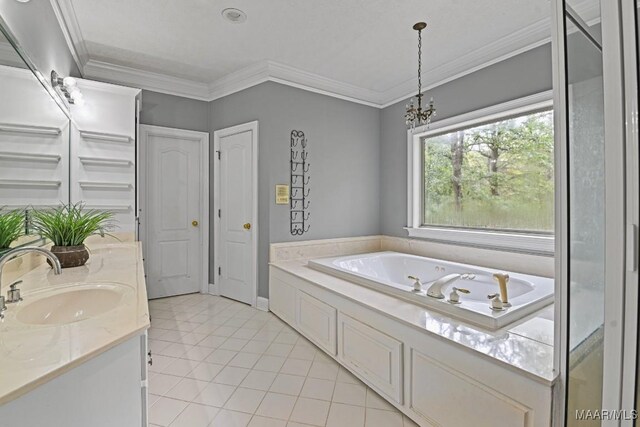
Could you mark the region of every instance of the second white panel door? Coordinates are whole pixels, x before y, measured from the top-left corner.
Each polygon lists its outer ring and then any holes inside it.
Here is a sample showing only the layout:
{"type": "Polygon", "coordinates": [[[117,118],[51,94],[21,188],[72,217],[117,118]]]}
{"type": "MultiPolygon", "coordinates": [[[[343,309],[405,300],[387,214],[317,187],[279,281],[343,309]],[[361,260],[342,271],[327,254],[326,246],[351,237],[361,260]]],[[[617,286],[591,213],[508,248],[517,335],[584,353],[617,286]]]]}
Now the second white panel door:
{"type": "Polygon", "coordinates": [[[253,304],[255,296],[254,255],[254,221],[253,214],[254,192],[253,151],[255,132],[250,126],[246,130],[234,131],[221,130],[217,132],[220,155],[219,187],[220,191],[219,282],[219,291],[221,295],[249,304],[253,304]]]}
{"type": "Polygon", "coordinates": [[[143,143],[146,148],[146,211],[143,217],[145,229],[145,264],[147,276],[147,286],[149,298],[154,298],[198,292],[202,289],[202,244],[203,234],[201,222],[208,219],[202,217],[201,195],[206,173],[201,170],[202,144],[207,144],[207,135],[190,131],[144,126],[142,130],[143,143]]]}

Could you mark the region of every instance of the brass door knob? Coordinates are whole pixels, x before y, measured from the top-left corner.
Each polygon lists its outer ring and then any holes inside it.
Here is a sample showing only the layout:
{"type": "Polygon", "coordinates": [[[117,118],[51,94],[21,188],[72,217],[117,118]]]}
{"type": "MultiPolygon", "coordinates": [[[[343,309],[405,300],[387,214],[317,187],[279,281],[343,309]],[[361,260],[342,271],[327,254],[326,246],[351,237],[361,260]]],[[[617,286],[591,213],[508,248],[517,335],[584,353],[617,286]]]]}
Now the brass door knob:
{"type": "Polygon", "coordinates": [[[198,227],[199,223],[197,220],[193,220],[192,222],[192,226],[194,227],[198,227]]]}
{"type": "Polygon", "coordinates": [[[251,229],[251,224],[249,223],[245,223],[243,226],[244,229],[249,230],[251,229]]]}

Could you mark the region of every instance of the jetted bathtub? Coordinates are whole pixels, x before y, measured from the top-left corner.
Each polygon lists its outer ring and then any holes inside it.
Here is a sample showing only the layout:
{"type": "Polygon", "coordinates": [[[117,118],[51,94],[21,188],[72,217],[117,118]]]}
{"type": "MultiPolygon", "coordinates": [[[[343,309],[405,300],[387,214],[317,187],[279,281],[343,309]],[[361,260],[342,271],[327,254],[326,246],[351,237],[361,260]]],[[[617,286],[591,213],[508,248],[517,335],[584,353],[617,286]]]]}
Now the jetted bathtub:
{"type": "Polygon", "coordinates": [[[554,290],[554,280],[547,278],[508,272],[510,279],[508,283],[508,298],[512,306],[500,311],[493,311],[488,295],[499,293],[499,286],[492,274],[506,271],[393,252],[379,252],[366,254],[317,259],[308,261],[309,267],[374,289],[450,315],[492,330],[501,328],[532,313],[553,302],[554,290]],[[442,287],[443,299],[437,299],[426,295],[426,291],[433,282],[445,276],[456,272],[464,277],[442,287]],[[470,294],[460,293],[460,303],[455,305],[448,300],[453,287],[468,289],[470,294]],[[423,285],[422,292],[414,292],[414,281],[409,276],[419,277],[423,285]]]}

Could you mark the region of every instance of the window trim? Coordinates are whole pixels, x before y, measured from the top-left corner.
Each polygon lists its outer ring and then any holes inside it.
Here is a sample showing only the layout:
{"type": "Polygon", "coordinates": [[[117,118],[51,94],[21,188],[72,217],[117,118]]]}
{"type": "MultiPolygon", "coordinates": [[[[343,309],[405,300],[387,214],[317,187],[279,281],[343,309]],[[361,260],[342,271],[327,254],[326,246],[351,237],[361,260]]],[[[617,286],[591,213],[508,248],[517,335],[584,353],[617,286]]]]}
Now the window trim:
{"type": "Polygon", "coordinates": [[[554,256],[554,236],[541,233],[532,233],[516,232],[434,226],[421,225],[422,195],[422,138],[439,135],[453,131],[531,113],[553,109],[553,91],[547,91],[510,101],[449,118],[433,122],[429,127],[423,126],[407,131],[408,174],[407,189],[407,230],[409,237],[436,241],[446,243],[550,256],[554,256]]]}

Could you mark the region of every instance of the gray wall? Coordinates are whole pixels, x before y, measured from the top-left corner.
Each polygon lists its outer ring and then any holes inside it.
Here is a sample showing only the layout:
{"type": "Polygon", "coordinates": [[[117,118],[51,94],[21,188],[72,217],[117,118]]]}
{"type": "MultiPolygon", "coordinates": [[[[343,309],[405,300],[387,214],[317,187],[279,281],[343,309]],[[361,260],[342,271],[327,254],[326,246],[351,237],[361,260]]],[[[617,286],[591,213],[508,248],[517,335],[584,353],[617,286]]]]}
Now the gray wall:
{"type": "MultiPolygon", "coordinates": [[[[216,130],[255,120],[259,122],[259,296],[268,297],[268,252],[270,243],[301,240],[369,235],[378,234],[380,229],[379,200],[380,173],[377,167],[380,163],[380,110],[272,82],[268,82],[211,102],[211,135],[216,130]],[[290,131],[303,130],[307,136],[310,167],[311,230],[302,236],[294,237],[289,234],[289,205],[275,205],[275,184],[289,184],[289,145],[290,131]]],[[[212,150],[211,155],[212,165],[214,154],[212,150]]]]}
{"type": "Polygon", "coordinates": [[[147,90],[142,90],[142,103],[141,108],[140,123],[144,124],[183,129],[207,132],[210,130],[209,119],[209,113],[210,103],[205,101],[196,100],[182,97],[159,93],[147,90]]]}
{"type": "MultiPolygon", "coordinates": [[[[436,102],[437,114],[435,120],[448,118],[522,97],[552,89],[552,70],[551,45],[544,45],[425,92],[427,97],[433,96],[436,102]]],[[[382,109],[381,116],[380,192],[381,234],[406,237],[407,205],[407,135],[403,117],[406,100],[382,109]]]]}
{"type": "Polygon", "coordinates": [[[22,48],[28,53],[38,70],[47,77],[53,69],[63,76],[79,76],[79,71],[74,61],[57,20],[50,1],[40,0],[24,3],[13,0],[0,0],[0,16],[15,36],[22,48]]]}

